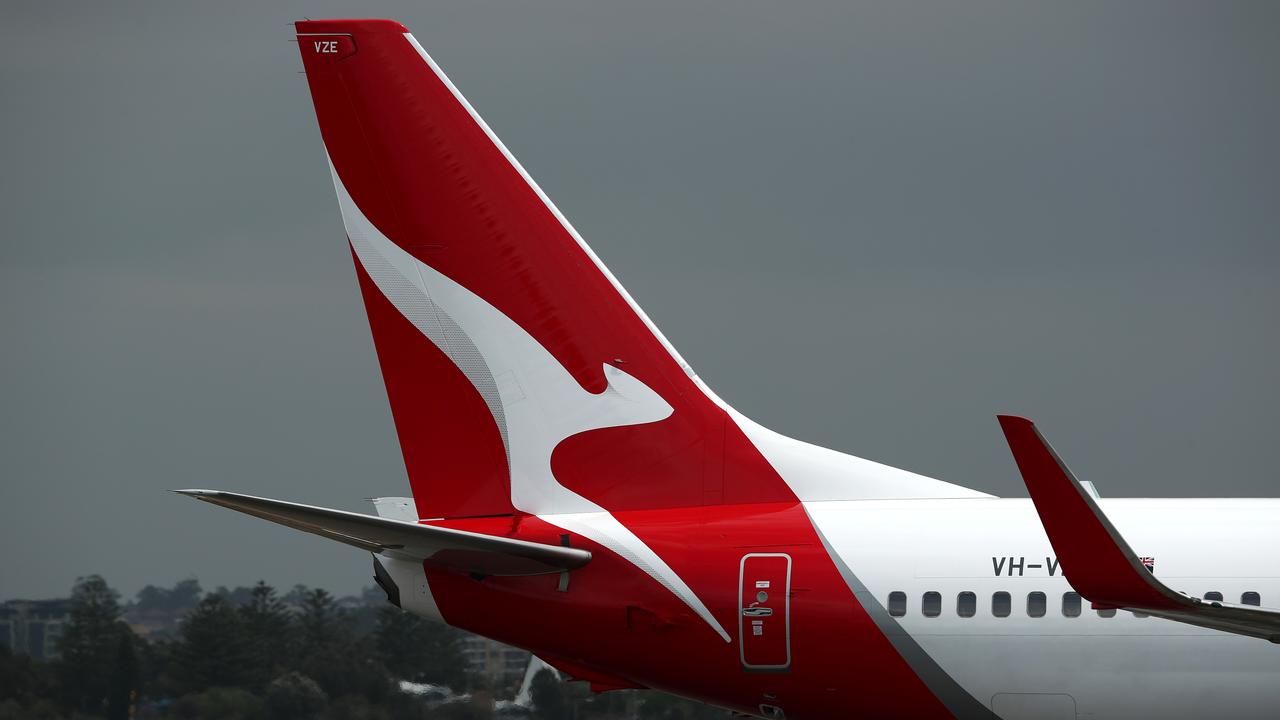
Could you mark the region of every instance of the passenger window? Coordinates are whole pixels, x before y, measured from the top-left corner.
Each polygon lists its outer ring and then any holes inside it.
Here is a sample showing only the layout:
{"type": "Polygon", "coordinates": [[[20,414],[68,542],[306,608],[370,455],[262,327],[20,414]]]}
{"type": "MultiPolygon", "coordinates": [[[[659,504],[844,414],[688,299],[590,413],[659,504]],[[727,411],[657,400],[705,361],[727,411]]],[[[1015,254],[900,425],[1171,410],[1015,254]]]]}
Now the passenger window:
{"type": "Polygon", "coordinates": [[[907,608],[907,598],[905,593],[900,591],[894,591],[889,594],[888,603],[888,608],[889,614],[893,617],[901,617],[905,616],[907,608]]]}
{"type": "Polygon", "coordinates": [[[1081,596],[1075,592],[1065,592],[1062,597],[1062,613],[1064,617],[1079,617],[1081,613],[1081,596]]]}
{"type": "Polygon", "coordinates": [[[1107,609],[1098,609],[1097,613],[1099,617],[1104,618],[1113,618],[1116,614],[1116,608],[1109,608],[1107,609]]]}
{"type": "Polygon", "coordinates": [[[925,617],[938,617],[941,613],[941,596],[939,592],[933,591],[924,593],[922,601],[922,612],[925,617]]]}
{"type": "Polygon", "coordinates": [[[1253,591],[1247,591],[1242,594],[1241,599],[1241,604],[1245,605],[1260,606],[1260,593],[1253,591]]]}
{"type": "Polygon", "coordinates": [[[972,592],[965,591],[958,594],[957,599],[957,615],[964,618],[973,617],[976,613],[976,595],[972,592]]]}
{"type": "Polygon", "coordinates": [[[992,594],[992,614],[996,617],[1009,617],[1011,610],[1011,595],[1007,592],[1001,591],[992,594]]]}
{"type": "Polygon", "coordinates": [[[1223,596],[1221,592],[1213,591],[1209,591],[1211,592],[1206,592],[1203,599],[1207,601],[1216,602],[1223,602],[1223,596]]]}
{"type": "Polygon", "coordinates": [[[1028,594],[1027,599],[1027,610],[1028,616],[1035,618],[1043,617],[1046,613],[1047,602],[1045,593],[1037,591],[1028,594]]]}

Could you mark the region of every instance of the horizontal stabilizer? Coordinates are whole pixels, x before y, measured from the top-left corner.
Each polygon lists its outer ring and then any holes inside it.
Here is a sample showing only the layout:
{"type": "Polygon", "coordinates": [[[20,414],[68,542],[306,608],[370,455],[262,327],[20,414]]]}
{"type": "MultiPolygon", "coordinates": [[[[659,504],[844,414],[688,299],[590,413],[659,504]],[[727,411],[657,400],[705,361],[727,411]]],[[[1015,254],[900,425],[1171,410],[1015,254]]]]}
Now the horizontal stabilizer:
{"type": "Polygon", "coordinates": [[[331,509],[214,490],[176,490],[181,494],[376,553],[423,561],[434,566],[487,576],[518,576],[556,573],[581,567],[591,560],[591,553],[583,549],[549,545],[331,509]]]}
{"type": "Polygon", "coordinates": [[[1203,600],[1176,592],[1155,578],[1107,518],[1093,496],[1070,471],[1030,420],[1013,416],[997,417],[1067,581],[1080,595],[1100,607],[1129,609],[1184,623],[1254,637],[1280,643],[1280,611],[1254,606],[1203,600]]]}

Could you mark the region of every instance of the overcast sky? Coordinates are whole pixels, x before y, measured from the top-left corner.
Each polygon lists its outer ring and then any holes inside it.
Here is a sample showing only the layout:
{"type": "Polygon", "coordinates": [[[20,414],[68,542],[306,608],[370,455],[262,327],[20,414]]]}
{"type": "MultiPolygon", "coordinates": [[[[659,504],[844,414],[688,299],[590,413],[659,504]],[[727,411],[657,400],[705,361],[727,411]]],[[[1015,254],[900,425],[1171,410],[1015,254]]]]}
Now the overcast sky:
{"type": "MultiPolygon", "coordinates": [[[[1143,3],[465,2],[361,3],[357,13],[403,20],[700,374],[730,403],[776,431],[1003,496],[1025,495],[993,415],[1003,411],[1032,416],[1076,472],[1110,496],[1275,496],[1280,283],[1280,2],[1143,3]]],[[[407,494],[407,482],[289,21],[352,14],[351,3],[8,3],[0,6],[0,217],[4,226],[0,276],[0,597],[64,595],[77,575],[99,572],[124,593],[197,575],[204,585],[308,582],[346,593],[370,582],[365,553],[167,493],[166,488],[213,487],[364,511],[366,496],[407,494]]]]}

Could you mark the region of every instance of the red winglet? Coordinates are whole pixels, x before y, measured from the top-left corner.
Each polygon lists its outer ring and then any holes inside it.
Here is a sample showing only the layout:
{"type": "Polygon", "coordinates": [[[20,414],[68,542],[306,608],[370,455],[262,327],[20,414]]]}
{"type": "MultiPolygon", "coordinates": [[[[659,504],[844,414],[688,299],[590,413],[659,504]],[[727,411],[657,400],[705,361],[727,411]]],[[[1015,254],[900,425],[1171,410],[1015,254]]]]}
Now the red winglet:
{"type": "Polygon", "coordinates": [[[1102,512],[1097,504],[1040,434],[1033,423],[1025,418],[1001,415],[998,419],[1019,469],[1067,580],[1075,590],[1098,606],[1173,609],[1184,607],[1190,601],[1169,590],[1155,580],[1102,512]]]}

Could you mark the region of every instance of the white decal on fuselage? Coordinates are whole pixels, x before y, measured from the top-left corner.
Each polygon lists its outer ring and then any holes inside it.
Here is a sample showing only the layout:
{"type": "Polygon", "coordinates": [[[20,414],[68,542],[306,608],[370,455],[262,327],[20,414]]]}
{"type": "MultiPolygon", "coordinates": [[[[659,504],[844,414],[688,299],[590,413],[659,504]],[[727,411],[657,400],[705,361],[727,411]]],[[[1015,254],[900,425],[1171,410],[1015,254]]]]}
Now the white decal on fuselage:
{"type": "Polygon", "coordinates": [[[359,261],[379,289],[404,317],[456,362],[486,400],[502,432],[509,459],[512,506],[611,549],[650,575],[704,619],[727,643],[731,637],[689,587],[663,559],[605,509],[558,483],[550,467],[553,450],[565,439],[589,430],[651,423],[666,419],[674,410],[660,395],[621,369],[604,364],[608,386],[600,395],[585,391],[559,361],[519,325],[476,294],[401,249],[367,219],[351,197],[330,164],[346,230],[359,261]]]}

